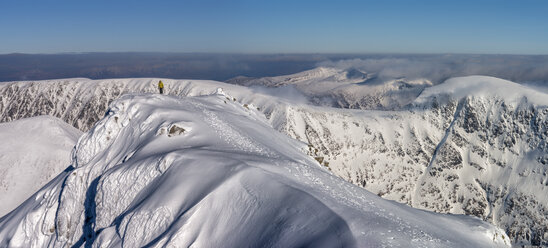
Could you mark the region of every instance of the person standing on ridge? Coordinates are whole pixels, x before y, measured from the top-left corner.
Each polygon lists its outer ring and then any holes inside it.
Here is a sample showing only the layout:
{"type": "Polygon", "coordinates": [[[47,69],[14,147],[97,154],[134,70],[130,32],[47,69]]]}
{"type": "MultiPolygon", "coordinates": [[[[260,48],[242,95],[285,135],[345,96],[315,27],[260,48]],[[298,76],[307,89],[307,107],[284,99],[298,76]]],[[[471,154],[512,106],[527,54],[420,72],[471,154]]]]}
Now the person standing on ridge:
{"type": "Polygon", "coordinates": [[[158,87],[160,94],[163,94],[163,90],[164,86],[161,80],[160,80],[158,84],[158,87]]]}

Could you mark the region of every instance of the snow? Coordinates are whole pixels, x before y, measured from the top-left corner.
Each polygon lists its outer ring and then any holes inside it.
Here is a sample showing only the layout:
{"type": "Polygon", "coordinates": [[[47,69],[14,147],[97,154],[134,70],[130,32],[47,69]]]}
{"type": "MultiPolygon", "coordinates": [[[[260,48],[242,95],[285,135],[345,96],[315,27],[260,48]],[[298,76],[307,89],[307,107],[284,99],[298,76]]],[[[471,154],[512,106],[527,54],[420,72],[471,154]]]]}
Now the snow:
{"type": "MultiPolygon", "coordinates": [[[[546,176],[548,160],[547,135],[548,95],[542,91],[501,79],[485,76],[450,78],[441,84],[430,87],[426,84],[405,81],[377,82],[369,80],[356,84],[337,82],[346,93],[337,97],[350,103],[353,98],[362,99],[368,91],[377,92],[380,97],[372,102],[398,111],[356,111],[306,106],[288,106],[270,119],[275,128],[299,140],[310,143],[335,174],[386,198],[407,204],[417,208],[446,213],[475,215],[505,229],[516,245],[547,245],[548,181],[546,176]],[[392,93],[396,101],[387,101],[392,93]],[[403,90],[397,89],[396,85],[403,85],[403,90]],[[406,84],[412,86],[407,91],[406,84]],[[391,108],[398,105],[404,108],[391,108]]],[[[308,81],[287,79],[282,80],[297,85],[308,85],[328,79],[319,77],[308,77],[308,81]]],[[[261,83],[261,78],[251,83],[261,83]]],[[[299,88],[306,93],[306,88],[299,88]]]]}
{"type": "Polygon", "coordinates": [[[487,77],[449,79],[446,83],[425,89],[415,104],[403,110],[393,111],[374,111],[346,110],[305,106],[290,106],[285,109],[280,125],[275,128],[299,140],[309,143],[315,148],[334,174],[363,187],[385,198],[408,204],[414,207],[437,212],[474,215],[504,228],[517,244],[545,245],[548,236],[546,232],[548,199],[547,162],[548,108],[545,104],[548,95],[504,80],[487,77]]]}
{"type": "MultiPolygon", "coordinates": [[[[523,86],[500,79],[479,76],[450,79],[442,84],[428,88],[428,82],[397,80],[377,85],[375,81],[357,82],[359,77],[351,77],[354,83],[345,79],[345,71],[320,71],[298,80],[287,76],[287,87],[300,84],[313,88],[314,83],[324,80],[326,84],[339,85],[346,93],[340,99],[360,98],[369,90],[386,89],[398,91],[392,97],[401,101],[400,105],[414,103],[396,111],[371,111],[318,107],[301,104],[245,87],[212,81],[164,79],[167,94],[181,96],[219,95],[226,104],[239,104],[247,111],[261,111],[268,119],[268,124],[278,131],[312,146],[303,150],[319,150],[316,156],[323,159],[322,165],[334,174],[385,198],[423,209],[445,213],[475,215],[506,230],[516,244],[546,244],[548,237],[545,231],[548,209],[546,166],[548,162],[546,137],[548,111],[545,104],[547,96],[523,86]],[[461,162],[453,168],[443,167],[456,159],[461,162]]],[[[83,130],[88,130],[103,117],[109,103],[126,93],[156,93],[157,78],[100,80],[66,79],[27,82],[11,82],[0,86],[0,106],[3,120],[38,114],[52,114],[83,130]]],[[[183,121],[170,123],[155,130],[155,134],[175,137],[186,132],[168,133],[174,127],[182,127],[186,130],[193,129],[183,121]]],[[[247,144],[256,137],[243,143],[233,139],[229,141],[238,144],[246,151],[260,151],[247,144]]],[[[126,154],[122,160],[129,159],[135,151],[126,154]]],[[[380,99],[381,102],[393,103],[387,98],[380,99]]]]}
{"type": "Polygon", "coordinates": [[[63,79],[36,81],[9,82],[0,86],[0,121],[4,122],[29,117],[41,115],[51,115],[59,118],[81,130],[87,131],[103,116],[108,104],[122,95],[130,93],[158,93],[157,84],[159,80],[163,80],[165,95],[191,96],[208,95],[217,93],[217,89],[221,88],[233,97],[230,101],[236,101],[249,104],[253,102],[263,110],[275,108],[279,104],[287,103],[288,101],[256,92],[249,88],[215,81],[203,80],[179,80],[160,78],[129,78],[125,79],[109,79],[101,80],[79,79],[63,79]]]}
{"type": "Polygon", "coordinates": [[[486,98],[495,97],[504,99],[507,104],[517,104],[524,98],[537,105],[548,106],[548,101],[547,94],[531,88],[527,86],[519,84],[513,82],[498,78],[486,76],[468,76],[464,77],[457,77],[448,79],[443,83],[432,87],[426,88],[416,100],[417,103],[428,101],[429,98],[442,95],[448,95],[455,99],[460,99],[466,97],[477,97],[486,98]]]}
{"type": "Polygon", "coordinates": [[[509,247],[509,239],[502,230],[473,217],[438,214],[411,208],[405,205],[386,200],[334,176],[306,153],[307,144],[294,140],[273,129],[270,121],[260,111],[232,100],[229,90],[207,89],[213,95],[197,97],[178,97],[144,93],[125,95],[111,104],[104,118],[80,138],[73,154],[72,165],[31,197],[15,210],[0,220],[0,247],[36,247],[81,246],[93,243],[93,247],[250,247],[433,247],[509,247]]]}
{"type": "Polygon", "coordinates": [[[294,74],[274,77],[268,77],[255,79],[251,78],[236,78],[226,82],[244,85],[252,87],[265,86],[272,92],[277,93],[279,97],[286,97],[289,88],[296,92],[289,91],[292,95],[305,96],[309,102],[317,105],[333,107],[361,109],[398,109],[412,102],[420,93],[424,88],[432,86],[432,82],[426,79],[417,79],[409,80],[404,78],[388,80],[384,81],[375,74],[366,72],[353,68],[344,69],[324,67],[320,67],[294,74]]]}
{"type": "Polygon", "coordinates": [[[56,118],[48,116],[40,116],[0,124],[0,216],[3,216],[19,205],[41,187],[70,165],[71,160],[70,153],[82,132],[56,118]]]}

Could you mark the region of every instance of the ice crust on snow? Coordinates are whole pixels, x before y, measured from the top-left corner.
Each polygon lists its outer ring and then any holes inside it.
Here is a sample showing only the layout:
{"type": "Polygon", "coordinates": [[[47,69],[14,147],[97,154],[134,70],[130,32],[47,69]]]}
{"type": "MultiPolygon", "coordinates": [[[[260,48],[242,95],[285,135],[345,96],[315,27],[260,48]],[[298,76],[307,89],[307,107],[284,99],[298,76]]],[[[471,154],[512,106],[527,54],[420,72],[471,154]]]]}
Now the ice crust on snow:
{"type": "Polygon", "coordinates": [[[125,95],[111,104],[105,117],[80,138],[73,154],[72,169],[64,171],[18,208],[0,220],[0,246],[15,247],[23,246],[51,247],[93,244],[94,247],[162,247],[166,246],[229,247],[267,246],[286,247],[383,247],[508,247],[510,241],[503,231],[476,218],[454,215],[442,215],[414,209],[401,204],[384,200],[369,192],[335,177],[304,152],[308,146],[274,130],[262,113],[219,95],[183,98],[151,94],[125,95]],[[171,137],[161,131],[176,126],[186,130],[171,137]]]}

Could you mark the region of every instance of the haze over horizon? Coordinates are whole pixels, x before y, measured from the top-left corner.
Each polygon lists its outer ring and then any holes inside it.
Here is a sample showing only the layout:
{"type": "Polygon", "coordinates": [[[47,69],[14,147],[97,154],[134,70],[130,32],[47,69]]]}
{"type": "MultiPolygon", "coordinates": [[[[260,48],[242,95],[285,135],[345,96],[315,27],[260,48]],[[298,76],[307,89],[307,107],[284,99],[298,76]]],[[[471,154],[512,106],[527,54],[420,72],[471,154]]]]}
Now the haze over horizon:
{"type": "Polygon", "coordinates": [[[410,79],[424,78],[439,83],[450,77],[473,75],[483,75],[497,77],[520,83],[533,83],[544,86],[548,84],[548,55],[470,55],[448,54],[418,54],[414,55],[394,54],[251,54],[143,53],[77,53],[75,54],[12,54],[0,55],[0,82],[6,81],[35,80],[70,78],[108,79],[113,78],[144,78],[203,79],[225,81],[240,76],[259,78],[292,74],[319,67],[329,67],[343,69],[356,69],[369,73],[375,73],[384,80],[404,77],[410,79]]]}
{"type": "Polygon", "coordinates": [[[484,54],[548,54],[548,33],[545,29],[548,25],[548,2],[531,0],[523,1],[461,1],[457,2],[429,1],[412,2],[399,0],[386,2],[345,0],[336,2],[294,1],[279,1],[273,2],[241,0],[227,2],[219,1],[117,1],[1,1],[0,6],[0,31],[4,34],[0,54],[23,53],[119,52],[197,52],[220,53],[461,53],[484,54]]]}

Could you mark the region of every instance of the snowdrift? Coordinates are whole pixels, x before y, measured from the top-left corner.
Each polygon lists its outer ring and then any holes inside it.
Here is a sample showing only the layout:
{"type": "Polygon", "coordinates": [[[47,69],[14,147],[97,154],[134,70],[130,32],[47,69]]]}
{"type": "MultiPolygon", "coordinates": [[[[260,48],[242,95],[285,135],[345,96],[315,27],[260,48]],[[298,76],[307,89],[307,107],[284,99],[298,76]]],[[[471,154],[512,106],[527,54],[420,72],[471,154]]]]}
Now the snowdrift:
{"type": "Polygon", "coordinates": [[[0,218],[19,205],[57,175],[70,165],[71,161],[70,153],[82,132],[56,118],[48,116],[39,116],[6,123],[0,123],[0,218]]]}
{"type": "Polygon", "coordinates": [[[60,174],[15,210],[0,220],[0,247],[63,247],[67,246],[114,247],[318,247],[488,247],[509,246],[509,239],[501,230],[476,218],[457,215],[442,215],[414,209],[401,204],[385,200],[365,190],[335,177],[306,153],[309,147],[274,130],[262,114],[247,105],[236,103],[232,98],[219,90],[217,95],[182,98],[149,94],[126,95],[111,104],[105,116],[88,132],[81,137],[72,154],[72,166],[60,174]]]}

